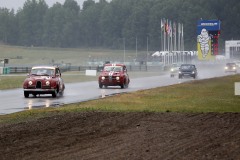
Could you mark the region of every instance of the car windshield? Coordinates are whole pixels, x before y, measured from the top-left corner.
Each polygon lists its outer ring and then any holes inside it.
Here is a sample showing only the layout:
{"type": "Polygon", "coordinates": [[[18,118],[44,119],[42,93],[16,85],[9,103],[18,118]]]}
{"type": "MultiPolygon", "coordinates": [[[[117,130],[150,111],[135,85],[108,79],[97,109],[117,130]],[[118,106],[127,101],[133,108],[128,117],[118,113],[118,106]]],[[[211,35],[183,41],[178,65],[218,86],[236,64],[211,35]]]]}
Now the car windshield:
{"type": "Polygon", "coordinates": [[[181,69],[185,70],[189,69],[193,69],[195,67],[192,65],[183,65],[182,64],[181,69]]]}
{"type": "Polygon", "coordinates": [[[179,65],[177,64],[172,64],[172,68],[179,67],[179,65]]]}
{"type": "Polygon", "coordinates": [[[54,69],[44,68],[35,68],[31,70],[31,75],[46,75],[50,76],[54,74],[54,69]]]}
{"type": "Polygon", "coordinates": [[[109,71],[121,72],[122,71],[122,67],[120,66],[105,66],[104,69],[104,71],[111,72],[109,71]]]}
{"type": "Polygon", "coordinates": [[[225,65],[229,66],[236,66],[236,64],[234,63],[229,63],[225,65]]]}

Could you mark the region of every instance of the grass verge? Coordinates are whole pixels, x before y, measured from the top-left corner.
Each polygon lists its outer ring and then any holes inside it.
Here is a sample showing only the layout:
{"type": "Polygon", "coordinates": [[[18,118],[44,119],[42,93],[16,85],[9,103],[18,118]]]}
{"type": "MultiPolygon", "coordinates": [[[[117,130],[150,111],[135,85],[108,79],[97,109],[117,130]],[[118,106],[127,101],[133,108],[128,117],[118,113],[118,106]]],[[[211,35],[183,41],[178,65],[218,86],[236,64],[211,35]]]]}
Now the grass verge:
{"type": "Polygon", "coordinates": [[[219,78],[215,78],[203,80],[198,80],[186,83],[146,90],[139,91],[131,93],[121,94],[114,96],[96,100],[80,103],[65,105],[61,107],[57,108],[47,108],[30,110],[12,114],[0,116],[0,123],[14,123],[29,120],[37,119],[42,117],[51,116],[59,114],[79,112],[86,111],[96,111],[119,112],[193,112],[197,113],[214,112],[222,113],[227,112],[240,112],[240,97],[234,95],[234,82],[240,81],[239,75],[233,75],[219,78]]]}

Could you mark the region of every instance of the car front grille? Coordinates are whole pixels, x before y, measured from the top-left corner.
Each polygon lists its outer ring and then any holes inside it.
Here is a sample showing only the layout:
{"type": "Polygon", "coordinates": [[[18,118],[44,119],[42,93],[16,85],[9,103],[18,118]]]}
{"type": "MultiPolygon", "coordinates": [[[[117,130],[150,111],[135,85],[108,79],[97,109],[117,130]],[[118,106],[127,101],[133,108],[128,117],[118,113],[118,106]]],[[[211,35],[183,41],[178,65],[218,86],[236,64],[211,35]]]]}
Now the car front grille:
{"type": "Polygon", "coordinates": [[[37,81],[36,86],[36,88],[42,88],[42,84],[41,81],[37,81]]]}

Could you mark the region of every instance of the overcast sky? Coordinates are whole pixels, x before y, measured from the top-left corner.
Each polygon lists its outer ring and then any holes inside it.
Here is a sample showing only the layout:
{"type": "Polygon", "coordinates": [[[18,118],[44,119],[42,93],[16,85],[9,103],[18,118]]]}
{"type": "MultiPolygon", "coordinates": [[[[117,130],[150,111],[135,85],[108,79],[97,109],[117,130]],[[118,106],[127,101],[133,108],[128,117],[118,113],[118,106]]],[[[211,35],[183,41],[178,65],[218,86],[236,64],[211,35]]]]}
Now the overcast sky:
{"type": "MultiPolygon", "coordinates": [[[[23,8],[24,3],[28,0],[0,0],[0,7],[2,7],[10,9],[14,9],[16,12],[18,9],[19,8],[23,8]]],[[[64,0],[45,0],[45,1],[48,5],[50,7],[57,2],[61,3],[62,4],[66,1],[64,0]]],[[[82,3],[87,0],[76,0],[74,1],[78,2],[78,3],[82,8],[82,3]]],[[[100,0],[95,0],[95,2],[97,2],[100,0]]]]}

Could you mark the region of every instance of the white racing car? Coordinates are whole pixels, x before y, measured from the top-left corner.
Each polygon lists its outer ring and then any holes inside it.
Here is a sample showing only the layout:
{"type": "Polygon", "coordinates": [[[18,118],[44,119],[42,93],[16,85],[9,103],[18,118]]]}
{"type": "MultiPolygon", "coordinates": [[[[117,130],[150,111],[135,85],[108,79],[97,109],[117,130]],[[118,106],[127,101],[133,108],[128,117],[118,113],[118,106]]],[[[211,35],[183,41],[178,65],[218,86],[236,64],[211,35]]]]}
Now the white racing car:
{"type": "Polygon", "coordinates": [[[175,63],[173,63],[170,69],[170,77],[175,77],[173,76],[178,75],[178,73],[180,65],[175,63]]]}

